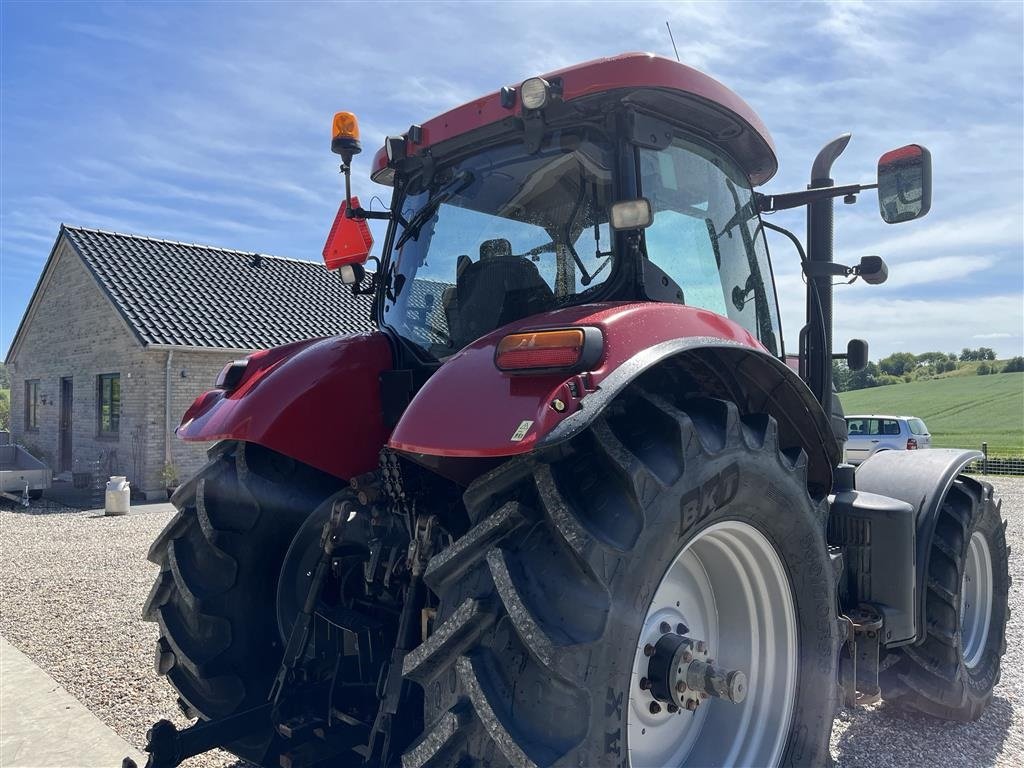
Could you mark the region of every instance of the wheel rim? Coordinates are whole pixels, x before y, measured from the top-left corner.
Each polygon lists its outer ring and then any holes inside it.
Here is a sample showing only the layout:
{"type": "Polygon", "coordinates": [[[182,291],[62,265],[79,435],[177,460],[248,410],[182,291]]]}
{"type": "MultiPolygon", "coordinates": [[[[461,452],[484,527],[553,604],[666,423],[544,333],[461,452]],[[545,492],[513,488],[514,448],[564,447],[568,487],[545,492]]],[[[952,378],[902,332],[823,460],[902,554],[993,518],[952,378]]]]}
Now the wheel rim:
{"type": "Polygon", "coordinates": [[[978,531],[971,536],[961,591],[961,615],[960,619],[962,651],[965,664],[968,668],[973,668],[979,663],[984,653],[990,625],[992,605],[992,567],[990,550],[985,537],[978,531]]]}
{"type": "Polygon", "coordinates": [[[754,527],[739,521],[727,521],[708,527],[682,548],[661,579],[645,615],[632,671],[628,728],[630,766],[733,765],[778,765],[789,734],[797,685],[798,637],[792,588],[781,559],[770,541],[754,527]],[[651,711],[656,698],[646,687],[650,660],[644,648],[662,638],[665,623],[674,628],[683,623],[688,637],[704,640],[714,664],[745,672],[748,690],[741,704],[713,697],[703,699],[695,711],[651,711]]]}

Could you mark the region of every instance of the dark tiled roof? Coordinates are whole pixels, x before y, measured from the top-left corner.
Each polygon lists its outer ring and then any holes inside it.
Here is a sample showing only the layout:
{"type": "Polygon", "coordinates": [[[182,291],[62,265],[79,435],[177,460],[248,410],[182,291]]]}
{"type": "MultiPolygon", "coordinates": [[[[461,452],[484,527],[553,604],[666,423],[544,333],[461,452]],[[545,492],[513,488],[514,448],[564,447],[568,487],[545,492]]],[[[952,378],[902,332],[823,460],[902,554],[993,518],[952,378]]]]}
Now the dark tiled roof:
{"type": "Polygon", "coordinates": [[[63,232],[143,344],[181,345],[214,348],[261,349],[310,338],[371,330],[370,296],[356,296],[320,263],[290,259],[89,229],[63,226],[63,232]]]}

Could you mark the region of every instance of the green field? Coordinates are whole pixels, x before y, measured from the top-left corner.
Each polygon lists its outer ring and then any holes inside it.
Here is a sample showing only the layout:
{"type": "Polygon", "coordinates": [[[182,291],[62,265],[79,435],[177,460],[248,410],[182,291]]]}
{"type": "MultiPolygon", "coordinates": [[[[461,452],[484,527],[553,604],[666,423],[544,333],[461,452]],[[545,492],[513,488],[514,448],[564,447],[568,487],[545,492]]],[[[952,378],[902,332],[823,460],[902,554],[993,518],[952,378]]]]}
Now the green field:
{"type": "Polygon", "coordinates": [[[862,414],[879,413],[917,416],[925,421],[932,436],[933,446],[979,448],[982,442],[988,442],[990,454],[1024,456],[1024,373],[961,376],[885,386],[840,393],[846,414],[862,414]]]}

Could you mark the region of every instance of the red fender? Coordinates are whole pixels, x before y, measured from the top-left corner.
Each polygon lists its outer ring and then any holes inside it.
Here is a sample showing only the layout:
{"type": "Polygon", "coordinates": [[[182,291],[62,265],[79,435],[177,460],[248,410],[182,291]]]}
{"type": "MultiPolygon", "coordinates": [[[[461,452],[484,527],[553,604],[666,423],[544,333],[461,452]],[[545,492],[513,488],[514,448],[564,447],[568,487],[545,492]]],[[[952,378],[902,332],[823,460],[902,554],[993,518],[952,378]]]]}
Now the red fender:
{"type": "Polygon", "coordinates": [[[186,412],[176,434],[186,441],[240,440],[256,443],[343,479],[374,470],[378,464],[378,455],[389,435],[383,421],[379,379],[380,372],[393,368],[392,348],[384,333],[374,333],[304,341],[250,354],[244,376],[233,391],[212,390],[201,395],[186,412]]]}
{"type": "Polygon", "coordinates": [[[559,432],[559,426],[587,408],[588,398],[597,401],[602,382],[659,345],[681,339],[692,339],[695,345],[722,344],[739,346],[766,354],[767,350],[745,328],[714,312],[676,304],[646,302],[590,304],[566,308],[512,323],[478,340],[450,358],[416,395],[391,435],[389,447],[407,453],[446,457],[494,458],[527,453],[559,432]],[[495,368],[495,346],[506,334],[522,329],[556,328],[570,326],[598,327],[604,340],[602,356],[590,372],[582,374],[524,375],[507,374],[495,368]],[[559,412],[553,405],[557,398],[567,406],[559,412]]]}

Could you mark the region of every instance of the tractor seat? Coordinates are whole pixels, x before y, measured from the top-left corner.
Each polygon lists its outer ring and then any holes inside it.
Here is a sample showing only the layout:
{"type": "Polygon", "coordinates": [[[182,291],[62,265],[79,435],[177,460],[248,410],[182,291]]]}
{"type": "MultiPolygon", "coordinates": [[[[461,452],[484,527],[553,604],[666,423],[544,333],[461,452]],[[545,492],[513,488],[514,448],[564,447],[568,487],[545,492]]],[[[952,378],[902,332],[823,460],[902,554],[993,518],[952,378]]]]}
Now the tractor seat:
{"type": "Polygon", "coordinates": [[[466,263],[460,259],[455,290],[446,305],[446,312],[454,340],[461,346],[503,325],[554,308],[554,296],[551,289],[541,276],[534,263],[526,259],[512,254],[511,244],[506,238],[486,240],[480,245],[480,259],[476,262],[466,263]]]}

